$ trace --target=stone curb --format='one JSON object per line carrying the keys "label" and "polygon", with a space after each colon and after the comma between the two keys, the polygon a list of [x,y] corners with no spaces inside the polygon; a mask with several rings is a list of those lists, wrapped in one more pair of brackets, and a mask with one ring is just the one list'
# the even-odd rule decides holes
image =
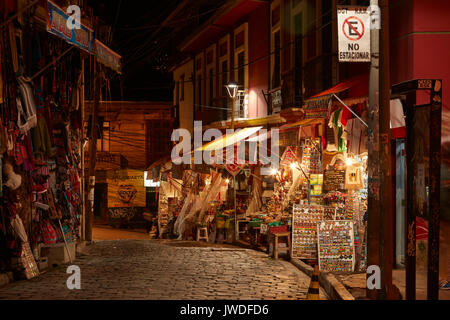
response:
{"label": "stone curb", "polygon": [[[333,274],[325,273],[319,271],[319,282],[326,292],[330,299],[335,300],[356,300],[348,291],[341,282],[339,282]],[[290,262],[300,270],[306,274],[310,277],[312,277],[314,270],[312,267],[299,260],[295,260],[291,259]]]}
{"label": "stone curb", "polygon": [[8,272],[6,273],[1,273],[0,276],[0,287],[6,286],[8,284],[14,281],[12,272]]}

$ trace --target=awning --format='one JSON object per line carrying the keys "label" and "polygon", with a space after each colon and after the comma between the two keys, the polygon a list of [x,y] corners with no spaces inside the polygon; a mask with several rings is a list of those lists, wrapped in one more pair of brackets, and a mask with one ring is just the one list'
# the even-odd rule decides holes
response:
{"label": "awning", "polygon": [[406,127],[404,114],[403,109],[403,107],[400,99],[394,99],[390,100],[390,123],[391,133],[392,139],[405,138],[406,136]]}
{"label": "awning", "polygon": [[171,157],[170,156],[166,156],[166,157],[161,158],[158,160],[154,162],[148,167],[146,171],[150,171],[154,168],[158,166],[161,166],[171,161]]}
{"label": "awning", "polygon": [[328,89],[305,100],[304,107],[306,114],[306,118],[322,118],[327,116],[331,101],[334,95],[343,92],[352,88],[353,92],[349,96],[356,97],[368,96],[368,82],[369,78],[367,74],[363,74],[343,81],[336,85]]}
{"label": "awning", "polygon": [[[269,115],[268,116],[249,119],[235,119],[234,124],[236,128],[243,128],[259,126],[271,125],[285,123],[286,119],[279,114]],[[225,121],[220,121],[214,122],[204,127],[204,129],[214,128],[219,129],[225,129],[230,128],[231,123],[230,119]]]}
{"label": "awning", "polygon": [[304,119],[294,123],[286,124],[280,127],[280,130],[284,130],[291,129],[296,127],[300,127],[318,124],[324,124],[325,119],[323,118],[311,118],[307,119]]}
{"label": "awning", "polygon": [[[367,86],[368,89],[368,81],[369,79],[367,74],[363,74],[363,75],[356,76],[343,81],[336,85],[320,93],[313,96],[306,100],[307,101],[319,98],[320,97],[326,96],[339,93],[347,90],[354,87],[359,86]],[[367,95],[364,91],[363,93],[359,94],[358,95],[358,96]]]}
{"label": "awning", "polygon": [[246,139],[256,133],[264,127],[261,126],[257,127],[245,128],[228,135],[223,136],[213,141],[208,143],[197,150],[206,151],[220,150],[236,143],[245,139]]}

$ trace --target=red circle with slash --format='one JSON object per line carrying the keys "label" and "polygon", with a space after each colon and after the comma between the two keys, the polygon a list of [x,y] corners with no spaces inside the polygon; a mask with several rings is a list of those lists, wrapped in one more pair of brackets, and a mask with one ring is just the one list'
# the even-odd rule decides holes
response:
{"label": "red circle with slash", "polygon": [[[344,36],[350,40],[355,41],[361,39],[364,34],[365,30],[364,24],[362,21],[362,20],[355,16],[351,16],[344,20],[342,27],[343,34],[346,35]],[[350,23],[349,19],[355,19],[361,24],[362,28],[362,32],[360,32],[354,27],[352,23]],[[345,26],[348,25],[351,30],[355,33],[357,34],[355,38],[355,35],[352,35],[353,37],[347,34]]]}

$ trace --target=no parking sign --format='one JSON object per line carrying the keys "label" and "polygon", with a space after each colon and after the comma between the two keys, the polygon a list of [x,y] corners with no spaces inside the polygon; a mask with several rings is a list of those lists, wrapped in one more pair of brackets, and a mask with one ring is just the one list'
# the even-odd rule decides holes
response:
{"label": "no parking sign", "polygon": [[338,9],[338,29],[339,51],[339,62],[370,62],[370,13],[367,7],[346,7],[340,6]]}

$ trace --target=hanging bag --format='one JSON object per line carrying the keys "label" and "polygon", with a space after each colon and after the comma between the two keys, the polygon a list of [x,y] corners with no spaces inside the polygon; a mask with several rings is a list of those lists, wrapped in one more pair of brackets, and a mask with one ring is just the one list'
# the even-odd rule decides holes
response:
{"label": "hanging bag", "polygon": [[52,225],[49,220],[45,220],[42,225],[41,227],[41,231],[42,239],[45,244],[55,244],[57,241],[57,234],[54,227]]}

